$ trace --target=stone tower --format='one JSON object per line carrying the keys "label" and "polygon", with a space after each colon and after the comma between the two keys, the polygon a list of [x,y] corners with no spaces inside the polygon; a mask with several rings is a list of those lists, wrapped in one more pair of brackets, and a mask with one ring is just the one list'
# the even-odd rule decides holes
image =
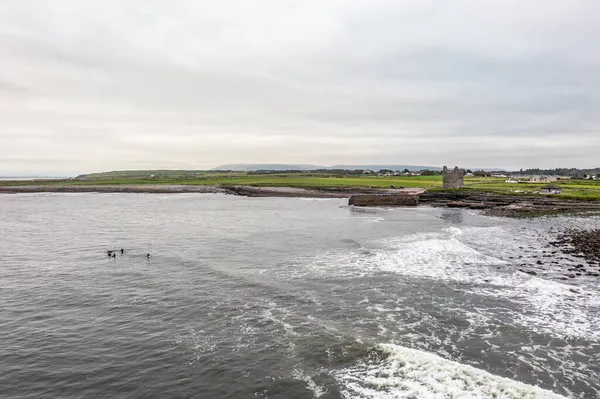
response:
{"label": "stone tower", "polygon": [[455,189],[464,187],[463,176],[464,178],[465,172],[463,169],[460,169],[456,166],[451,170],[444,166],[443,169],[443,189]]}

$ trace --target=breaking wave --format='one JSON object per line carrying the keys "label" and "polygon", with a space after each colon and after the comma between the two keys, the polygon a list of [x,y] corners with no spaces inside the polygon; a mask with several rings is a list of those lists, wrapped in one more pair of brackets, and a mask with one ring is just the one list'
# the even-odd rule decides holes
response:
{"label": "breaking wave", "polygon": [[344,398],[429,398],[433,399],[444,398],[482,398],[511,399],[516,398],[539,399],[566,398],[547,390],[495,375],[468,365],[445,359],[433,354],[392,344],[379,344],[368,358],[353,366],[333,373]]}

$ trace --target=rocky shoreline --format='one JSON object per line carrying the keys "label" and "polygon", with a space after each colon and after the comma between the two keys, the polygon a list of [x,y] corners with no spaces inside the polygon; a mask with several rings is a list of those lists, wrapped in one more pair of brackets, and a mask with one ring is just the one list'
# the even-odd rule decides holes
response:
{"label": "rocky shoreline", "polygon": [[253,197],[289,197],[322,198],[348,198],[354,194],[373,193],[389,194],[390,190],[373,189],[365,188],[315,189],[288,187],[263,187],[236,185],[183,185],[161,184],[134,184],[110,185],[98,184],[94,185],[33,185],[11,186],[0,186],[0,194],[45,193],[147,193],[151,194],[190,193],[214,193]]}
{"label": "rocky shoreline", "polygon": [[[104,193],[216,193],[252,197],[293,197],[316,198],[349,198],[355,195],[373,194],[381,196],[399,194],[399,190],[389,189],[367,188],[306,188],[284,187],[262,187],[238,185],[183,185],[161,184],[137,184],[107,185],[97,184],[95,185],[40,185],[0,186],[0,193],[10,194],[23,193],[87,193],[91,192]],[[447,191],[443,192],[433,191],[420,194],[419,204],[436,207],[446,207],[482,210],[484,214],[491,216],[510,217],[521,217],[559,214],[600,212],[600,201],[565,200],[558,197],[525,195],[508,195],[469,191]],[[379,206],[376,202],[371,206]]]}
{"label": "rocky shoreline", "polygon": [[483,210],[484,215],[506,217],[521,217],[551,215],[581,213],[600,212],[600,201],[569,200],[558,197],[526,195],[506,195],[490,193],[467,191],[454,191],[450,192],[424,192],[420,198],[420,203],[436,207],[447,207]]}
{"label": "rocky shoreline", "polygon": [[[570,254],[571,256],[583,258],[591,265],[600,267],[600,229],[595,229],[591,230],[569,230],[559,235],[556,240],[551,242],[550,244],[560,249],[563,253]],[[582,269],[581,265],[578,265],[577,269]],[[587,272],[584,268],[582,271]]]}

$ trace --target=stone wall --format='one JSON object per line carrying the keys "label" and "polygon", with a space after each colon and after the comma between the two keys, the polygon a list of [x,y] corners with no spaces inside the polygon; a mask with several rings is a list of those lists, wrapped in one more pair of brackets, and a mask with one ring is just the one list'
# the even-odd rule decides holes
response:
{"label": "stone wall", "polygon": [[405,194],[391,194],[377,195],[373,194],[355,195],[351,196],[349,200],[349,205],[358,206],[417,206],[419,202],[419,198],[420,194],[407,193]]}
{"label": "stone wall", "polygon": [[446,165],[443,168],[443,189],[455,189],[464,187],[464,183],[463,178],[465,174],[465,170],[457,168],[456,165],[454,169],[448,169]]}

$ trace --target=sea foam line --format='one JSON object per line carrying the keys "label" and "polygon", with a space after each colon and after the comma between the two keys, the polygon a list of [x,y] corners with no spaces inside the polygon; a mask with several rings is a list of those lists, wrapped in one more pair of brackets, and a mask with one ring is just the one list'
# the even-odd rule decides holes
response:
{"label": "sea foam line", "polygon": [[333,372],[334,377],[340,386],[343,398],[453,398],[476,399],[490,398],[501,399],[557,399],[565,397],[544,389],[495,375],[468,365],[445,359],[434,354],[387,343],[377,345],[376,349],[386,354],[380,361],[362,362],[352,367]]}

